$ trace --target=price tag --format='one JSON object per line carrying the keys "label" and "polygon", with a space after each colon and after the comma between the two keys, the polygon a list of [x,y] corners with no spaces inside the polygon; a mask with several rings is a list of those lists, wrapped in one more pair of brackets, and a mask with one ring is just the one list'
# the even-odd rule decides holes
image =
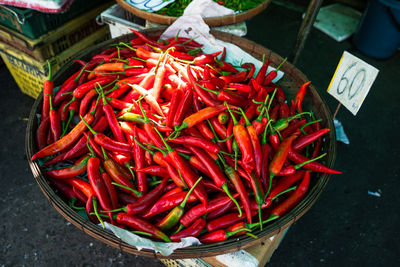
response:
{"label": "price tag", "polygon": [[356,115],[376,78],[379,70],[370,65],[358,58],[345,51],[344,52],[332,79],[328,88],[327,91],[349,110],[354,115]]}

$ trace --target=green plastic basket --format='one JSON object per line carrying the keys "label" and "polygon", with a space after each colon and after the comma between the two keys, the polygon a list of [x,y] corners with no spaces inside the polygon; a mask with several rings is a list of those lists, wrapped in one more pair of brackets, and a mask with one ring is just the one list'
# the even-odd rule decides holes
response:
{"label": "green plastic basket", "polygon": [[30,9],[14,7],[12,6],[0,5],[0,24],[16,31],[30,38],[35,39],[51,30],[58,28],[58,27],[86,11],[107,2],[112,2],[109,0],[98,0],[94,1],[80,0],[75,0],[67,12],[54,14],[44,13]]}

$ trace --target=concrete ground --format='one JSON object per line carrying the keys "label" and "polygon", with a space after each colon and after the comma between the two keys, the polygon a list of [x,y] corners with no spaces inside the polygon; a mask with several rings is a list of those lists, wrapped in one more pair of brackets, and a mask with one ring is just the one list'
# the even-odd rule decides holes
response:
{"label": "concrete ground", "polygon": [[[317,30],[313,29],[297,65],[323,94],[331,110],[335,110],[338,102],[325,92],[344,49],[381,70],[378,77],[358,114],[354,116],[342,106],[336,118],[341,121],[350,140],[349,146],[339,142],[335,168],[343,171],[343,175],[333,176],[318,201],[302,218],[291,227],[281,244],[272,257],[269,266],[400,266],[399,247],[400,204],[397,191],[400,187],[399,173],[400,147],[397,141],[400,130],[399,114],[400,52],[386,60],[377,61],[364,56],[355,50],[349,40],[339,43]],[[66,221],[51,205],[37,186],[27,162],[24,145],[27,118],[34,100],[21,93],[6,67],[2,65],[0,69],[0,91],[1,137],[3,144],[0,150],[0,196],[0,216],[2,220],[0,231],[0,266],[163,266],[156,260],[123,253],[90,237]],[[284,57],[289,55],[294,43],[301,20],[301,13],[273,4],[262,13],[249,21],[247,38],[267,47]],[[380,193],[380,197],[369,195],[368,191]]]}

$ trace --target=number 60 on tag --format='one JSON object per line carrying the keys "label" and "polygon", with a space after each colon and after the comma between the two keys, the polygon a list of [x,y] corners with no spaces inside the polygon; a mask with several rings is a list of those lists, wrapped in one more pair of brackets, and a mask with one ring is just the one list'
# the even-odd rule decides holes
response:
{"label": "number 60 on tag", "polygon": [[343,54],[333,77],[327,91],[341,103],[354,115],[356,115],[369,91],[379,71],[379,70],[356,57],[345,51]]}

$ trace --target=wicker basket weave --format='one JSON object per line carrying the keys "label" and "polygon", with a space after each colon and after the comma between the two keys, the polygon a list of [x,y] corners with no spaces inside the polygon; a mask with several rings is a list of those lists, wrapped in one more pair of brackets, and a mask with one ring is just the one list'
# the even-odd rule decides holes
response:
{"label": "wicker basket weave", "polygon": [[[217,17],[204,18],[205,23],[212,27],[216,27],[233,24],[237,23],[242,22],[255,16],[262,12],[271,2],[273,0],[266,0],[254,8],[237,14]],[[177,17],[167,16],[154,13],[147,12],[134,7],[123,0],[116,0],[116,2],[126,10],[134,15],[152,22],[164,25],[169,25],[179,18]]]}
{"label": "wicker basket weave", "polygon": [[[82,217],[72,210],[50,186],[40,169],[38,163],[30,160],[35,151],[34,136],[37,127],[36,116],[41,110],[42,97],[39,96],[32,107],[26,132],[26,150],[28,161],[36,181],[44,194],[55,208],[69,221],[87,234],[103,242],[126,252],[148,257],[168,258],[193,258],[213,256],[239,250],[256,244],[278,233],[292,224],[308,210],[321,194],[329,179],[330,174],[314,174],[309,190],[302,201],[291,211],[286,215],[254,233],[260,238],[255,239],[248,236],[244,236],[218,243],[190,247],[176,250],[173,254],[167,257],[155,253],[151,250],[144,249],[140,251],[135,247],[123,242],[112,233],[101,228]],[[331,129],[325,140],[322,150],[329,153],[326,159],[326,166],[333,168],[336,154],[336,136],[331,114],[326,104],[312,84],[306,94],[303,104],[304,110],[312,110],[318,118],[323,118],[322,127]],[[260,60],[264,54],[275,68],[283,59],[277,54],[251,41],[226,33],[212,31],[213,35],[218,39],[235,44]],[[293,98],[301,84],[308,81],[307,77],[287,61],[281,68],[285,74],[278,84],[283,88],[289,99]],[[109,44],[121,41],[127,41],[133,37],[132,35],[125,35],[90,48],[82,52],[77,58],[86,59],[102,50]],[[77,70],[78,66],[70,62],[59,71],[53,82],[58,85]],[[160,29],[147,30],[149,35],[162,33]]]}

